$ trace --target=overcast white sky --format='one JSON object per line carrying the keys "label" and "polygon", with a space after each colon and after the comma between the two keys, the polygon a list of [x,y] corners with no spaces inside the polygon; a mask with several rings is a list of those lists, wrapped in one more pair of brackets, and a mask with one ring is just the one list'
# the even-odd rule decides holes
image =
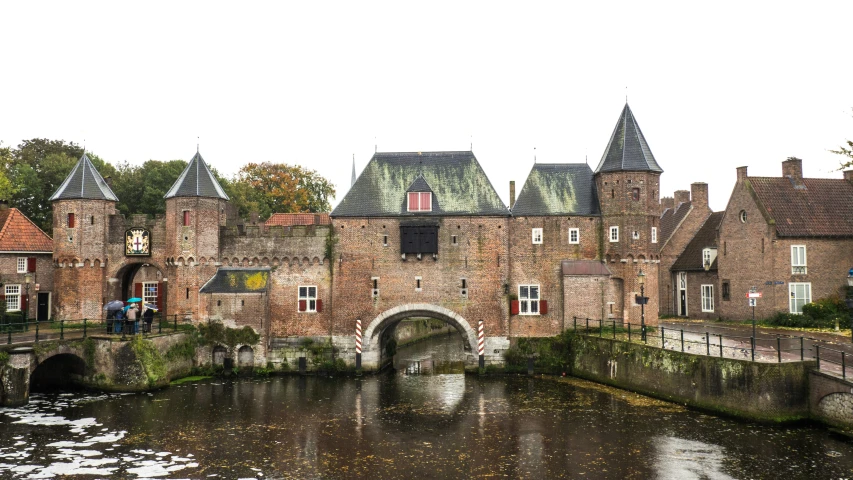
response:
{"label": "overcast white sky", "polygon": [[359,173],[378,145],[379,151],[468,150],[470,145],[505,203],[510,179],[522,185],[536,156],[541,163],[598,163],[627,98],[663,171],[661,192],[668,195],[697,181],[709,182],[712,209],[723,210],[735,181],[735,168],[747,164],[751,175],[779,176],[786,156],[803,157],[805,176],[841,178],[838,156],[827,152],[853,137],[853,69],[850,28],[853,2],[376,2],[10,2],[0,2],[0,141],[14,147],[23,139],[42,137],[79,142],[109,162],[190,159],[200,138],[202,156],[222,173],[232,174],[249,161],[285,162],[313,168],[336,184],[339,201],[349,188],[353,153]]}

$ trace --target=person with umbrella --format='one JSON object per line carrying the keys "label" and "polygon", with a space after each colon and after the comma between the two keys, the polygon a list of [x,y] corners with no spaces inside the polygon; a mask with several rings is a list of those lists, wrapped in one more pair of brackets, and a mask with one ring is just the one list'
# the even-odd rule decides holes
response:
{"label": "person with umbrella", "polygon": [[123,319],[122,310],[124,303],[120,300],[114,300],[107,303],[104,307],[107,313],[107,333],[118,333],[120,328],[122,317]]}
{"label": "person with umbrella", "polygon": [[156,311],[156,306],[149,304],[143,304],[143,312],[142,316],[144,321],[143,330],[144,333],[151,333],[151,327],[153,322],[154,314]]}
{"label": "person with umbrella", "polygon": [[137,321],[138,308],[135,301],[142,301],[138,298],[133,298],[128,300],[129,306],[127,309],[127,325],[130,330],[131,328],[131,333],[137,333],[138,326]]}

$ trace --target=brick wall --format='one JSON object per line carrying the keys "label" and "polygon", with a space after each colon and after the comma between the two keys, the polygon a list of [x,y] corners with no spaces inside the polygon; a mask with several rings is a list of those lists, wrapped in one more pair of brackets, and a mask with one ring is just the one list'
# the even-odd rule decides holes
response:
{"label": "brick wall", "polygon": [[[22,298],[26,295],[25,273],[17,273],[17,264],[18,258],[36,258],[36,267],[29,290],[30,298],[28,314],[29,318],[36,318],[38,296],[39,292],[53,294],[54,285],[53,274],[53,262],[51,254],[15,253],[2,253],[0,257],[0,284],[5,285],[15,284],[19,285]],[[0,287],[0,295],[5,292],[4,287]],[[35,284],[39,284],[39,291],[35,290]]]}

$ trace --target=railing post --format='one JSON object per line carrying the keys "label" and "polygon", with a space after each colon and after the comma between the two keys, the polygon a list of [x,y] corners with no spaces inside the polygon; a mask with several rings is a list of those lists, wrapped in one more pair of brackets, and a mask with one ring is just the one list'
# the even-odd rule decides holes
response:
{"label": "railing post", "polygon": [[846,367],[845,352],[842,351],[841,354],[842,375],[842,379],[846,379]]}
{"label": "railing post", "polygon": [[83,338],[86,338],[87,334],[87,320],[88,319],[84,318],[83,329]]}
{"label": "railing post", "polygon": [[617,338],[616,337],[616,329],[615,318],[613,321],[613,339]]}
{"label": "railing post", "polygon": [[35,340],[36,343],[38,343],[39,339],[39,324],[37,321],[36,325]]}
{"label": "railing post", "polygon": [[681,350],[681,352],[684,352],[684,332],[682,328],[680,331]]}
{"label": "railing post", "polygon": [[589,328],[589,318],[587,317],[586,319],[585,334],[588,334]]}
{"label": "railing post", "polygon": [[719,344],[720,358],[723,358],[724,356],[723,345],[723,338],[721,334],[718,335]]}
{"label": "railing post", "polygon": [[160,317],[158,319],[158,334],[161,333],[162,333],[162,329],[163,319],[164,318]]}
{"label": "railing post", "polygon": [[661,328],[661,335],[662,345],[662,349],[665,349],[665,329],[662,325]]}
{"label": "railing post", "polygon": [[576,333],[577,329],[577,317],[575,316],[573,316],[573,320],[574,330]]}
{"label": "railing post", "polygon": [[12,324],[8,325],[8,344],[11,344],[12,342],[12,334],[11,325]]}
{"label": "railing post", "polygon": [[709,332],[706,331],[705,333],[706,339],[706,355],[709,356],[710,356],[710,337]]}
{"label": "railing post", "polygon": [[778,363],[781,363],[781,338],[777,336],[777,353]]}
{"label": "railing post", "polygon": [[64,320],[60,320],[60,340],[63,340],[64,338]]}
{"label": "railing post", "polygon": [[820,368],[820,363],[819,346],[818,344],[814,344],[815,348],[815,353],[817,365],[817,369],[819,372]]}
{"label": "railing post", "polygon": [[629,344],[631,341],[631,326],[630,321],[627,325],[628,327],[628,338]]}
{"label": "railing post", "polygon": [[599,334],[600,338],[603,337],[603,321],[601,320],[599,320]]}
{"label": "railing post", "polygon": [[754,362],[755,360],[755,351],[756,343],[756,339],[754,336],[749,338],[751,338],[751,361]]}
{"label": "railing post", "polygon": [[174,318],[175,318],[174,323],[174,331],[177,332],[178,328],[178,322],[177,315],[175,315]]}
{"label": "railing post", "polygon": [[801,361],[804,361],[804,338],[802,335],[800,338],[800,345],[801,357]]}

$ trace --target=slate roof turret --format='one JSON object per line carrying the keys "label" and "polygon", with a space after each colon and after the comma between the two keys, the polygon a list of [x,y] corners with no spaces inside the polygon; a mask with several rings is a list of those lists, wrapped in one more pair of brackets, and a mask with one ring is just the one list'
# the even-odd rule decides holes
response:
{"label": "slate roof turret", "polygon": [[48,199],[52,201],[70,199],[88,199],[99,200],[118,201],[117,197],[103,178],[91,162],[87,155],[84,153],[78,162],[54,194]]}
{"label": "slate roof turret", "polygon": [[230,200],[216,179],[199,153],[197,152],[193,157],[185,169],[164,197],[166,199],[177,197],[201,197],[220,198],[226,200]]}
{"label": "slate roof turret", "polygon": [[627,102],[621,114],[600,162],[594,173],[620,171],[649,171],[662,173],[663,171],[656,161]]}
{"label": "slate roof turret", "polygon": [[600,210],[592,169],[586,164],[535,164],[532,169],[512,209],[513,216],[568,215],[599,216]]}
{"label": "slate roof turret", "polygon": [[[501,200],[473,153],[469,151],[446,151],[442,152],[417,152],[375,153],[350,190],[333,211],[331,217],[430,216],[464,215],[509,216],[509,211]],[[433,206],[442,208],[431,211],[406,212],[406,192],[420,187],[433,192]]]}

